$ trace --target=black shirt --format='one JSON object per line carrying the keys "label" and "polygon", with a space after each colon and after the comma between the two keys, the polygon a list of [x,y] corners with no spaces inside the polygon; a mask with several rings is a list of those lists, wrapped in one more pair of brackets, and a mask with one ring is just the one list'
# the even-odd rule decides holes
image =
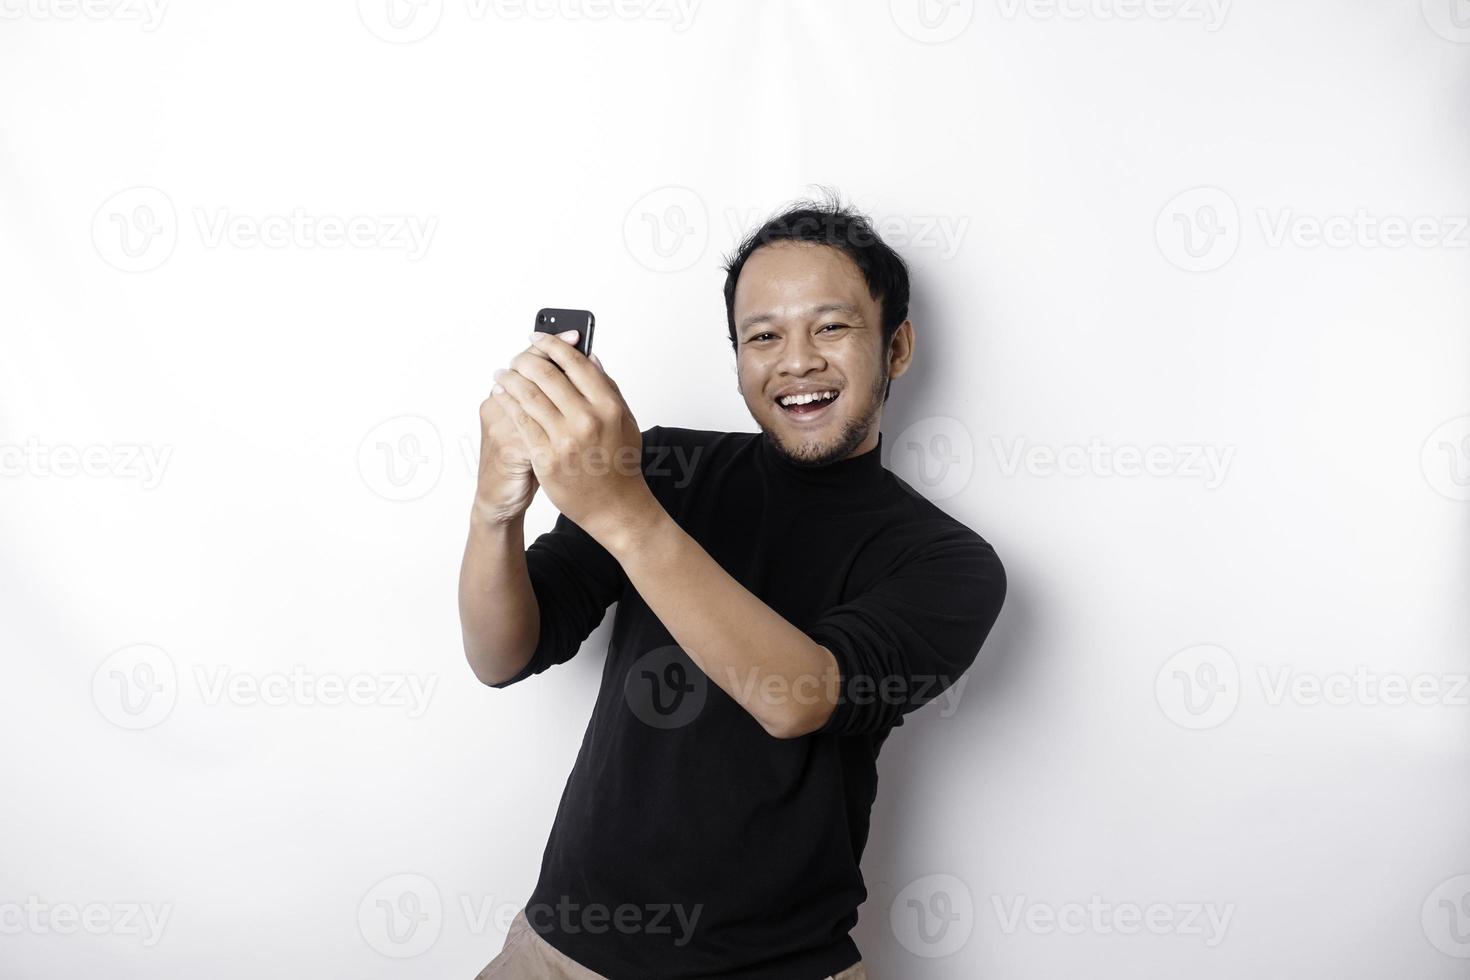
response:
{"label": "black shirt", "polygon": [[1005,571],[990,544],[882,467],[878,448],[825,466],[804,468],[781,455],[764,433],[733,433],[656,426],[642,434],[644,479],[667,512],[733,578],[837,658],[844,695],[824,729],[795,739],[775,739],[681,650],[606,550],[564,515],[525,552],[540,610],[540,641],[526,669],[495,687],[505,687],[571,658],[616,600],[618,606],[595,706],[546,846],[539,879],[525,909],[532,927],[560,952],[609,979],[696,978],[819,980],[860,960],[850,935],[866,893],[860,869],[877,782],[876,755],[906,714],[944,693],[971,664],[999,613],[1005,591]]}

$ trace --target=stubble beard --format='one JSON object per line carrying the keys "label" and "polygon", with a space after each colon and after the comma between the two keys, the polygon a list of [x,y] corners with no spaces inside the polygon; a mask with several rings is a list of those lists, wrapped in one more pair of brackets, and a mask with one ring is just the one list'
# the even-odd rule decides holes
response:
{"label": "stubble beard", "polygon": [[[761,429],[780,453],[793,463],[803,466],[822,466],[845,459],[867,438],[880,419],[882,400],[889,378],[885,361],[874,386],[868,391],[865,405],[858,415],[845,417],[838,436],[829,444],[817,438],[809,438],[796,445],[787,444],[777,432],[761,424]],[[777,404],[775,411],[784,412]]]}

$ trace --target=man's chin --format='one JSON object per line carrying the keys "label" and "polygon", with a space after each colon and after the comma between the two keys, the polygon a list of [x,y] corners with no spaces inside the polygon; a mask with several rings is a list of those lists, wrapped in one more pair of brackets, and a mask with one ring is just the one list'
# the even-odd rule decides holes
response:
{"label": "man's chin", "polygon": [[861,443],[863,435],[852,431],[852,426],[844,419],[834,419],[810,432],[794,431],[792,426],[777,423],[774,427],[765,423],[759,423],[762,430],[781,454],[796,464],[806,466],[821,466],[846,458],[857,445]]}

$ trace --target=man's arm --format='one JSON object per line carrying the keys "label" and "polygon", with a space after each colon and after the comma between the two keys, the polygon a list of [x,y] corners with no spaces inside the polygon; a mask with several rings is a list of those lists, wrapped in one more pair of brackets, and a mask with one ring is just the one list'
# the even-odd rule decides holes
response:
{"label": "man's arm", "polygon": [[530,581],[524,547],[524,513],[504,522],[472,517],[460,574],[459,605],[463,639],[467,659],[477,679],[488,685],[499,684],[521,672],[530,660],[539,640],[539,606]]}
{"label": "man's arm", "polygon": [[838,689],[837,664],[832,653],[803,633],[734,579],[650,497],[641,517],[593,533],[621,565],[633,587],[691,660],[775,738],[795,738],[820,729],[835,708]]}

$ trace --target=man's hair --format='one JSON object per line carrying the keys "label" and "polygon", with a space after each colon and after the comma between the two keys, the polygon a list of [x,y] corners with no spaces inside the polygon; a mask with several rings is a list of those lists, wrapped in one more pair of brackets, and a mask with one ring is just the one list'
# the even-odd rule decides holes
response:
{"label": "man's hair", "polygon": [[[899,326],[908,318],[909,278],[906,262],[875,231],[868,217],[841,202],[836,192],[824,188],[826,201],[802,200],[788,206],[743,239],[734,251],[724,259],[727,276],[724,290],[729,338],[733,349],[738,352],[734,307],[736,286],[744,264],[759,247],[779,241],[794,241],[826,245],[839,249],[852,259],[862,274],[872,298],[879,303],[881,314],[881,355],[885,364],[890,343]],[[891,386],[891,377],[883,397],[886,403]]]}

